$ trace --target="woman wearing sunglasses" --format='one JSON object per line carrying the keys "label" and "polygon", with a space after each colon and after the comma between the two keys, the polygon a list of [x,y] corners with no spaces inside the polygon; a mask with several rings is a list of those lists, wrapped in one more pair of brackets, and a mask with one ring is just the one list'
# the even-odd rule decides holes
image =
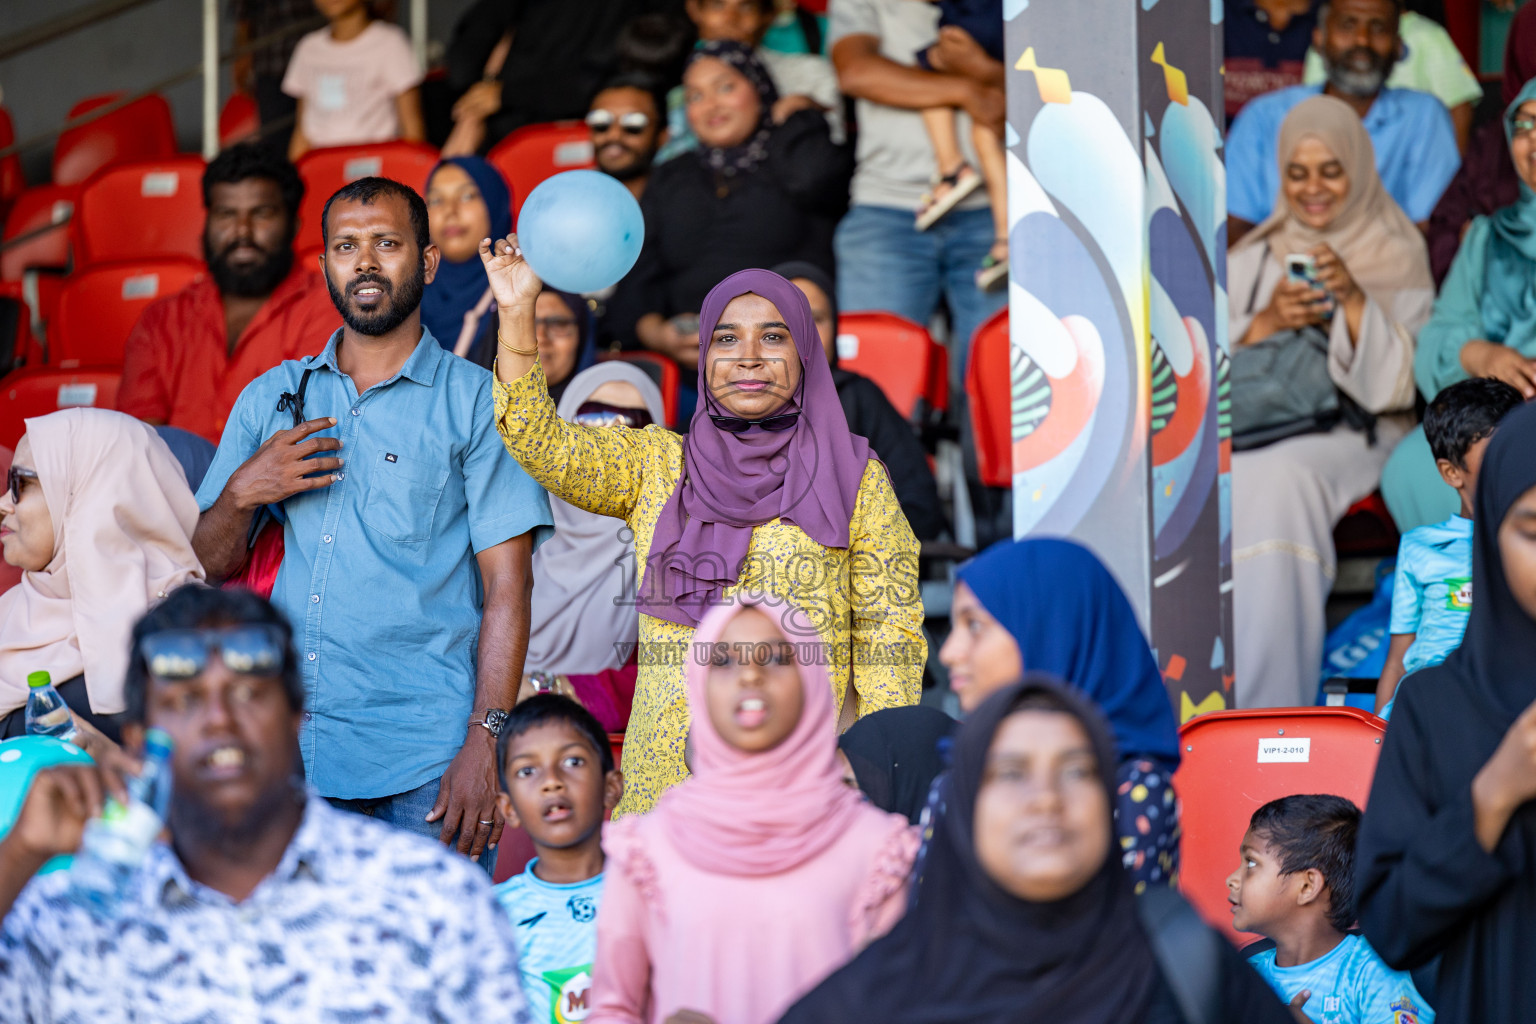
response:
{"label": "woman wearing sunglasses", "polygon": [[[633,535],[623,522],[578,508],[556,497],[550,498],[555,533],[534,552],[531,625],[520,700],[539,692],[555,691],[583,703],[609,732],[623,732],[629,719],[637,671],[638,620],[635,610],[636,580]],[[560,418],[584,427],[639,429],[664,422],[663,399],[657,386],[646,373],[631,363],[610,360],[579,373],[557,401]]]}
{"label": "woman wearing sunglasses", "polygon": [[0,543],[5,561],[23,570],[22,582],[0,596],[0,740],[23,734],[28,673],[46,669],[75,715],[115,740],[117,729],[113,716],[123,711],[123,686],[131,627],[150,605],[176,587],[204,575],[189,541],[197,520],[197,506],[178,462],[152,429],[130,416],[107,410],[82,407],[27,420],[0,499]]}
{"label": "woman wearing sunglasses", "polygon": [[847,206],[847,185],[854,168],[850,149],[833,143],[825,116],[806,96],[798,106],[781,104],[769,72],[751,48],[731,40],[712,40],[694,50],[684,76],[687,118],[700,143],[697,149],[656,166],[642,198],[646,238],[637,264],[619,285],[608,306],[605,329],[622,343],[638,344],[673,358],[688,372],[695,368],[699,341],[697,321],[702,298],[724,274],[750,267],[770,267],[787,260],[808,260],[828,270],[833,266],[832,237],[836,222]]}
{"label": "woman wearing sunglasses", "polygon": [[[697,382],[701,398],[685,440],[654,425],[642,430],[585,427],[562,422],[548,396],[534,335],[534,302],[542,285],[510,237],[480,245],[502,323],[495,399],[498,425],[508,450],[549,493],[587,511],[624,520],[642,564],[638,589],[639,676],[623,757],[627,789],[618,813],[643,812],[686,774],[683,753],[688,724],[684,679],[694,629],[707,607],[742,592],[762,598],[782,632],[826,665],[845,726],[857,715],[917,702],[926,655],[917,582],[917,544],[885,471],[865,440],[849,431],[807,298],[793,284],[768,270],[740,270],[715,286],[701,302]],[[743,693],[734,712],[743,729],[770,728],[771,709],[750,693]]]}

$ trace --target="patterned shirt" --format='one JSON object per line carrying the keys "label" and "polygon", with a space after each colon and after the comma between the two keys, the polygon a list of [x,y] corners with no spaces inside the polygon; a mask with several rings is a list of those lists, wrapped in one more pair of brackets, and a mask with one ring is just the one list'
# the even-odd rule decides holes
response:
{"label": "patterned shirt", "polygon": [[104,920],[68,900],[68,871],[34,878],[0,926],[0,1017],[9,1022],[76,1024],[175,1024],[218,1021],[222,1024],[334,1024],[354,1021],[416,1023],[428,1021],[529,1023],[519,985],[513,931],[476,865],[423,838],[332,808],[311,792],[301,824],[275,871],[241,904],[190,879],[169,846],[157,845],[140,873],[136,892],[116,919]]}
{"label": "patterned shirt", "polygon": [[[864,473],[850,523],[849,548],[825,548],[792,524],[776,519],[755,527],[738,583],[723,590],[724,599],[745,590],[793,607],[783,621],[796,640],[820,640],[839,709],[852,681],[861,716],[883,708],[917,703],[927,656],[921,596],[917,585],[918,545],[881,462],[871,457]],[[494,385],[495,418],[507,449],[548,492],[585,511],[625,520],[633,535],[639,589],[644,585],[647,560],[658,517],[683,474],[683,438],[655,424],[642,430],[577,426],[561,419],[549,397],[542,368],[536,363],[520,379]],[[693,628],[639,613],[638,679],[623,752],[625,789],[617,815],[647,812],[666,789],[686,777],[682,751],[688,729],[685,669],[692,652]]]}

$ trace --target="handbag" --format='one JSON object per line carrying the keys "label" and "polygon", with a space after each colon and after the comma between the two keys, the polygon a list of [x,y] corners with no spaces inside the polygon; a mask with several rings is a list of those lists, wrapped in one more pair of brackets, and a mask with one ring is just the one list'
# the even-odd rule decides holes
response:
{"label": "handbag", "polygon": [[[269,508],[263,507],[254,517],[247,539],[248,550],[245,562],[237,573],[225,581],[224,588],[246,588],[264,598],[270,598],[285,552],[283,526]],[[313,369],[304,369],[297,393],[282,392],[276,410],[291,412],[294,428],[304,422],[304,399]]]}
{"label": "handbag", "polygon": [[1321,328],[1312,325],[1280,331],[1256,343],[1235,347],[1230,358],[1230,389],[1233,451],[1258,449],[1293,436],[1328,432],[1341,423],[1367,433],[1373,445],[1375,418],[1336,387],[1328,368],[1329,339]]}

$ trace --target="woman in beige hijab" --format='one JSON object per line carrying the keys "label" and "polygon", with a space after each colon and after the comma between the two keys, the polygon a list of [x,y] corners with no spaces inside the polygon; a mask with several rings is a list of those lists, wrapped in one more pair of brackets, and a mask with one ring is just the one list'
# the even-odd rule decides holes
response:
{"label": "woman in beige hijab", "polygon": [[[1378,177],[1371,140],[1354,111],[1338,99],[1319,95],[1296,106],[1282,124],[1278,147],[1281,187],[1274,213],[1230,251],[1228,269],[1229,323],[1234,362],[1245,357],[1241,349],[1293,332],[1314,331],[1333,386],[1362,413],[1332,426],[1235,453],[1232,459],[1235,682],[1238,707],[1307,706],[1315,702],[1325,630],[1324,609],[1337,566],[1331,531],[1351,505],[1376,489],[1387,455],[1412,425],[1414,337],[1428,318],[1435,295],[1423,235],[1386,192]],[[1296,256],[1312,257],[1318,288],[1288,279],[1287,259]],[[1240,419],[1245,394],[1233,387],[1233,420]]]}
{"label": "woman in beige hijab", "polygon": [[6,561],[24,570],[20,583],[0,596],[0,740],[23,734],[28,673],[46,669],[75,715],[115,739],[114,715],[124,711],[123,686],[131,627],[151,604],[182,583],[204,577],[190,541],[199,512],[180,465],[152,428],[129,416],[106,409],[69,409],[27,421],[0,502],[0,544]]}

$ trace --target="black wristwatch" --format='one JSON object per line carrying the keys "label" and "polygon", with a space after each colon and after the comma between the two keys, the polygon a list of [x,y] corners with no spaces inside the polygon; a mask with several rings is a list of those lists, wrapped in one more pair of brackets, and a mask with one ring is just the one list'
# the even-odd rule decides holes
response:
{"label": "black wristwatch", "polygon": [[483,727],[494,737],[499,737],[508,715],[508,711],[496,708],[485,710],[483,719],[473,719],[471,724]]}

